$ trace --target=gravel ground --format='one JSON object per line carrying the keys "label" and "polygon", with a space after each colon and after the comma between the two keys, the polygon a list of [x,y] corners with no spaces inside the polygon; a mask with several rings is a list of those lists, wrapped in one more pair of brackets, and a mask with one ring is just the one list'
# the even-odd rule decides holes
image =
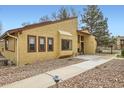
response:
{"label": "gravel ground", "polygon": [[[124,86],[124,59],[122,60],[117,59],[113,59],[113,60],[109,62],[94,68],[94,69],[88,71],[80,74],[72,78],[62,82],[58,84],[60,86],[58,87],[65,88],[123,88]],[[56,86],[54,85],[52,86],[51,87],[51,88],[55,88]]]}
{"label": "gravel ground", "polygon": [[14,67],[10,66],[6,67],[4,66],[0,66],[0,86],[14,82],[20,80],[31,77],[32,76],[36,75],[52,70],[62,67],[78,63],[85,61],[85,60],[73,58],[67,58],[63,59],[60,59],[52,60],[41,62],[34,63],[30,65],[20,66],[21,67],[12,66]]}

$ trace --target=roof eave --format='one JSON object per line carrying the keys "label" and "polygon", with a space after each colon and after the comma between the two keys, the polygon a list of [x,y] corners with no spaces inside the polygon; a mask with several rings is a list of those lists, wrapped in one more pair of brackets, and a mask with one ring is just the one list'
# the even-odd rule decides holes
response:
{"label": "roof eave", "polygon": [[77,30],[78,33],[86,34],[87,35],[91,35],[91,33],[90,32],[86,32],[82,30]]}
{"label": "roof eave", "polygon": [[[32,25],[36,25],[36,24],[32,24],[31,25],[25,26],[21,28],[14,29],[6,31],[2,36],[2,37],[8,32],[10,34],[17,33],[27,29],[31,28]],[[68,19],[58,20],[54,21],[47,24],[42,25],[42,26],[47,25],[53,24],[59,22],[66,21],[67,20],[71,20],[77,18],[77,15],[76,17],[66,18]],[[39,23],[37,24],[37,25],[41,24]],[[39,26],[36,26],[36,28],[37,27]],[[0,36],[0,38],[1,38],[1,37]]]}

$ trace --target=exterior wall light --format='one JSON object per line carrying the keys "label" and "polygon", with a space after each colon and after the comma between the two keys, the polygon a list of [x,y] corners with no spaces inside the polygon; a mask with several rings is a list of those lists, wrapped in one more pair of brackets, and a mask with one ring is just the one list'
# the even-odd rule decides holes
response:
{"label": "exterior wall light", "polygon": [[57,89],[59,87],[58,84],[60,80],[59,76],[57,75],[55,75],[54,77],[53,75],[53,79],[56,84]]}

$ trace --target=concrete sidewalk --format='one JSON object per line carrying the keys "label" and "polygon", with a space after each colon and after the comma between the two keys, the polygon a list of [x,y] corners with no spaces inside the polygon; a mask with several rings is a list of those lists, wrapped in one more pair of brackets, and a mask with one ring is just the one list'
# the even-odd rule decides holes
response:
{"label": "concrete sidewalk", "polygon": [[66,80],[77,75],[86,71],[95,67],[111,60],[116,56],[107,57],[103,57],[94,55],[95,56],[90,56],[86,55],[88,56],[79,56],[75,58],[86,59],[87,59],[89,60],[81,63],[80,63],[69,66],[68,66],[54,70],[48,72],[35,76],[19,81],[15,82],[14,83],[3,86],[3,88],[45,88],[55,84],[54,80],[53,82],[53,77],[51,76],[58,75],[61,79],[61,81]]}

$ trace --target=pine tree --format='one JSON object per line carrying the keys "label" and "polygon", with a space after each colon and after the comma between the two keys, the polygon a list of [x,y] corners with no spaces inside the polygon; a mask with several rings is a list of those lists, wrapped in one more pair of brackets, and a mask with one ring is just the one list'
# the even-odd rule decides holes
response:
{"label": "pine tree", "polygon": [[96,38],[98,47],[99,46],[104,46],[108,43],[106,42],[109,42],[109,39],[108,39],[110,35],[108,28],[107,19],[108,21],[108,19],[104,17],[102,12],[98,6],[94,5],[88,5],[87,8],[84,8],[84,14],[81,15],[81,21],[84,25],[83,28],[87,28]]}

